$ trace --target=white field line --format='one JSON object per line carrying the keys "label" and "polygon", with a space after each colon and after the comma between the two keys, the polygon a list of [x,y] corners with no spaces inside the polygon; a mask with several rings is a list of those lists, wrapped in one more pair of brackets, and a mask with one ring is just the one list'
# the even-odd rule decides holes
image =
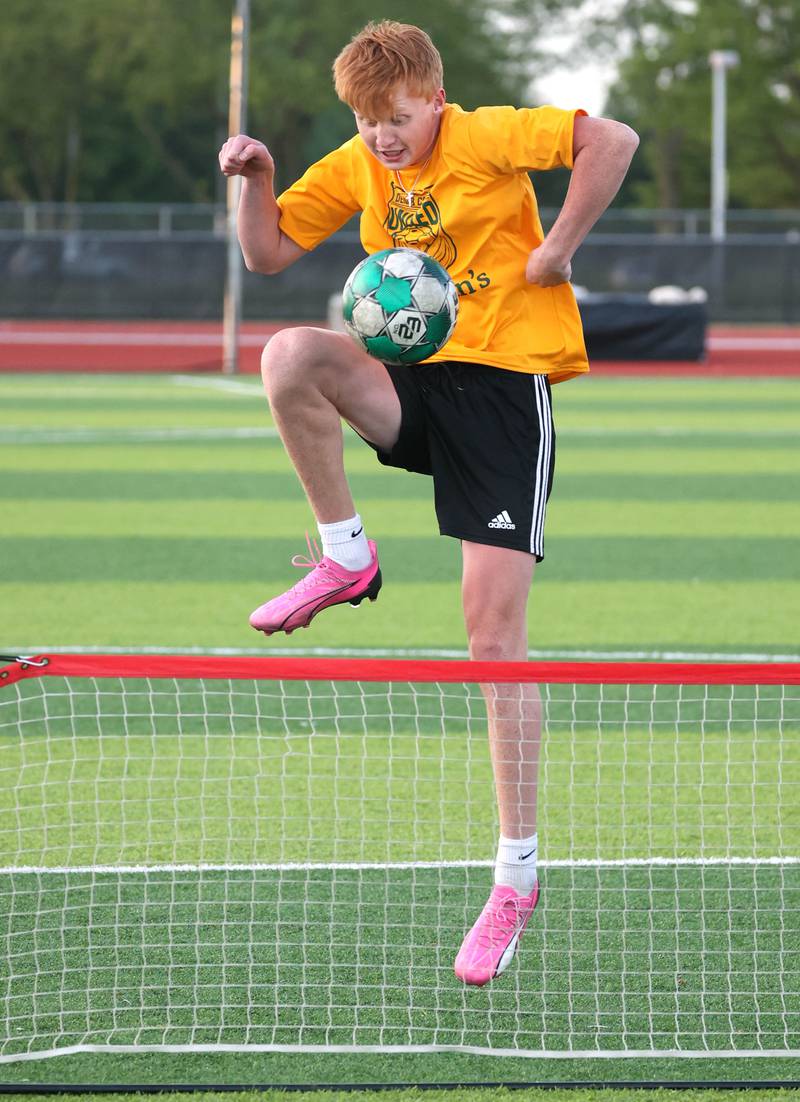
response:
{"label": "white field line", "polygon": [[209,389],[251,397],[263,398],[263,393],[259,380],[255,377],[252,383],[226,378],[185,375],[176,375],[169,378],[175,386],[202,389]]}
{"label": "white field line", "polygon": [[[119,865],[33,866],[0,866],[0,875],[139,875],[169,873],[187,873],[195,875],[210,872],[248,872],[365,871],[476,868],[494,868],[495,860],[462,860],[458,861],[357,862],[289,862],[267,863],[252,862],[206,863],[166,863]],[[666,868],[682,867],[702,868],[715,867],[750,867],[775,866],[781,867],[800,866],[800,856],[772,856],[760,858],[734,857],[659,857],[618,859],[586,858],[545,860],[538,862],[538,867],[544,869]]]}
{"label": "white field line", "polygon": [[725,1059],[783,1059],[800,1057],[800,1049],[722,1049],[718,1050],[648,1049],[559,1050],[502,1048],[449,1044],[416,1045],[272,1044],[228,1044],[224,1043],[111,1045],[87,1043],[29,1052],[0,1054],[0,1063],[40,1060],[82,1054],[104,1054],[185,1053],[189,1054],[234,1053],[268,1053],[272,1052],[318,1054],[419,1054],[450,1053],[491,1057],[535,1059],[543,1060],[694,1059],[712,1060]]}
{"label": "white field line", "polygon": [[257,439],[262,438],[271,439],[279,437],[277,429],[267,426],[243,426],[239,427],[222,427],[192,428],[172,427],[152,429],[128,428],[116,428],[100,429],[85,427],[77,427],[73,429],[44,429],[8,428],[0,429],[0,445],[12,445],[73,444],[99,442],[119,442],[124,443],[198,440]]}
{"label": "white field line", "polygon": [[[110,654],[179,655],[229,657],[273,656],[414,659],[445,659],[468,660],[466,649],[446,648],[354,648],[318,647],[208,647],[122,646],[40,645],[6,646],[5,651],[22,656],[42,654]],[[778,654],[755,652],[713,652],[666,650],[555,649],[530,649],[527,657],[532,660],[578,661],[624,661],[744,663],[785,663],[800,662],[800,653]]]}

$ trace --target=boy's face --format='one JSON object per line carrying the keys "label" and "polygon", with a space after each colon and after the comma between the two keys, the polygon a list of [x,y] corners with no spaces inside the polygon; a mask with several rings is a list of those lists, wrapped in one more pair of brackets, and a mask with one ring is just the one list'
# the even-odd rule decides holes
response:
{"label": "boy's face", "polygon": [[430,100],[408,95],[404,86],[399,86],[392,100],[392,112],[387,117],[379,119],[369,118],[355,112],[356,125],[360,136],[371,153],[386,167],[398,169],[425,161],[432,151],[438,135],[445,99],[444,89],[439,89]]}

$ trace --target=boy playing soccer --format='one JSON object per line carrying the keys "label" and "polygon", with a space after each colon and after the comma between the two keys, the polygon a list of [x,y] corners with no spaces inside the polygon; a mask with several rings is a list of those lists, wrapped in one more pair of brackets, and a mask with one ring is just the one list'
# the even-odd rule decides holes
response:
{"label": "boy playing soccer", "polygon": [[[461,294],[458,324],[446,347],[419,366],[387,366],[369,357],[347,335],[305,326],[279,332],[263,351],[262,374],[273,416],[319,525],[323,554],[299,583],[253,612],[250,623],[267,635],[307,625],[316,613],[338,603],[375,599],[381,586],[377,552],[356,511],[343,468],[342,418],[364,438],[384,464],[432,475],[439,531],[462,541],[462,602],[472,660],[522,661],[527,658],[526,604],[535,564],[542,559],[545,510],[553,478],[554,448],[550,385],[589,370],[570,279],[572,255],[619,188],[639,140],[625,124],[552,108],[484,107],[469,113],[445,100],[441,58],[427,34],[417,27],[387,21],[366,26],[341,52],[333,66],[337,95],[353,109],[358,134],[315,164],[276,200],[273,189],[274,163],[266,145],[244,134],[229,138],[218,155],[223,173],[243,176],[238,228],[247,268],[270,275],[283,270],[361,211],[361,239],[366,253],[403,245],[428,252],[448,269]],[[536,813],[540,704],[536,686],[485,686],[501,830],[492,893],[455,959],[455,972],[464,983],[482,985],[507,968],[538,899]],[[571,182],[558,219],[544,238],[528,171],[571,167]]]}

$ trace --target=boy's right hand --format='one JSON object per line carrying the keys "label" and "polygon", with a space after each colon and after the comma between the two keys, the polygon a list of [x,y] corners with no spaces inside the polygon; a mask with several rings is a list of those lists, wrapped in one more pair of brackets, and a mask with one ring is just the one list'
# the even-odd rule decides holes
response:
{"label": "boy's right hand", "polygon": [[261,142],[246,135],[241,134],[229,138],[223,145],[219,153],[219,162],[222,173],[229,177],[239,175],[248,178],[263,176],[270,180],[274,175],[274,161],[266,146]]}

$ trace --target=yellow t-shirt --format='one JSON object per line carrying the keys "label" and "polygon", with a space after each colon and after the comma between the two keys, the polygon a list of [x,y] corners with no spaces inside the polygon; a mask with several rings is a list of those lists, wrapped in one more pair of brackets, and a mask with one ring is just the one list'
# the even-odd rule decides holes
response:
{"label": "yellow t-shirt", "polygon": [[[452,103],[444,108],[439,136],[429,162],[419,175],[410,206],[394,172],[381,164],[357,135],[316,163],[278,198],[281,230],[302,247],[311,250],[360,210],[360,241],[368,255],[386,248],[406,246],[426,251],[448,270],[459,291],[459,316],[453,334],[442,350],[425,362],[448,360],[480,363],[525,373],[546,373],[554,383],[588,371],[580,318],[570,284],[545,288],[526,282],[525,268],[530,251],[544,240],[537,204],[528,171],[572,166],[573,125],[576,113],[547,106],[538,108],[483,107],[469,113]],[[409,188],[418,168],[414,166],[402,171],[402,182]]]}

